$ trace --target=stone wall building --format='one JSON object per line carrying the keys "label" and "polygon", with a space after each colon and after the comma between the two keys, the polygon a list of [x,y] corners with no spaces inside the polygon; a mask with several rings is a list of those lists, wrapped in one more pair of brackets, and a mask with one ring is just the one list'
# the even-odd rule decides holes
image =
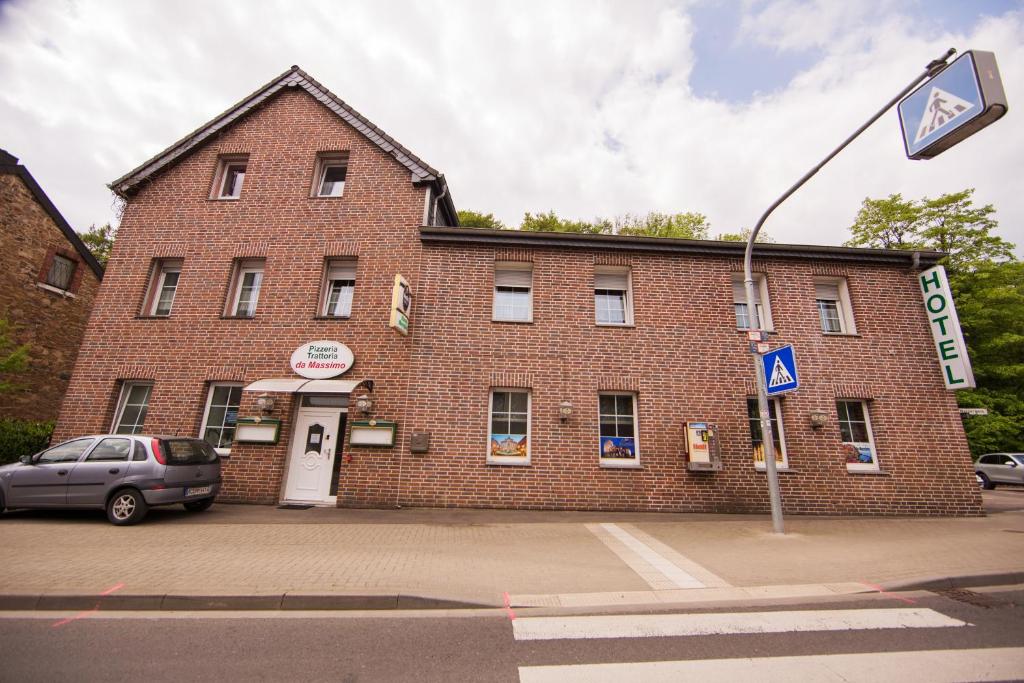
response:
{"label": "stone wall building", "polygon": [[80,344],[103,274],[103,269],[24,166],[8,152],[0,149],[0,316],[10,323],[10,337],[16,345],[29,344],[30,370],[4,379],[22,386],[17,391],[0,394],[0,416],[29,420],[56,420],[78,353]]}
{"label": "stone wall building", "polygon": [[[218,117],[111,185],[127,202],[117,241],[58,427],[58,438],[108,430],[203,435],[225,455],[223,500],[260,503],[297,502],[345,506],[460,506],[559,509],[761,512],[769,509],[758,423],[749,410],[754,393],[745,304],[736,298],[743,248],[737,243],[485,230],[460,227],[445,177],[295,66]],[[915,276],[941,254],[765,243],[754,250],[760,305],[773,344],[794,343],[799,357],[801,388],[774,401],[784,509],[806,514],[980,514],[980,499],[954,397],[945,390]],[[711,423],[722,469],[697,472],[688,467],[687,423]]]}

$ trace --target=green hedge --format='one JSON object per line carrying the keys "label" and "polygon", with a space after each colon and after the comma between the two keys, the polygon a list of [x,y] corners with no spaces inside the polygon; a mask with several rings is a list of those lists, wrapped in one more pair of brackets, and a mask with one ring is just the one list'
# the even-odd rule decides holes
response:
{"label": "green hedge", "polygon": [[17,420],[6,418],[0,420],[0,464],[4,464],[17,461],[20,456],[35,453],[46,448],[49,444],[54,427],[54,422],[50,421],[41,422]]}

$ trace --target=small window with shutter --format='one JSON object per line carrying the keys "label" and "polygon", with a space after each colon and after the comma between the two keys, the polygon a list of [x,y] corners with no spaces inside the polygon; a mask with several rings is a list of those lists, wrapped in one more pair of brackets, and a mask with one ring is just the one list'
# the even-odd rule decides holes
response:
{"label": "small window with shutter", "polygon": [[856,334],[846,281],[842,279],[815,279],[815,299],[822,331],[826,334]]}
{"label": "small window with shutter", "polygon": [[595,321],[599,325],[633,325],[632,306],[630,291],[630,269],[618,268],[599,268],[595,270],[594,281]]}
{"label": "small window with shutter", "polygon": [[[766,281],[764,275],[754,274],[754,301],[760,329],[765,330],[774,330],[768,299]],[[751,322],[746,299],[745,285],[742,276],[732,278],[733,303],[737,329],[750,329]]]}
{"label": "small window with shutter", "polygon": [[327,262],[322,315],[329,317],[349,317],[351,313],[356,276],[356,261],[352,259],[334,259]]}
{"label": "small window with shutter", "polygon": [[494,276],[493,320],[511,322],[532,322],[532,264],[515,262],[496,262]]}

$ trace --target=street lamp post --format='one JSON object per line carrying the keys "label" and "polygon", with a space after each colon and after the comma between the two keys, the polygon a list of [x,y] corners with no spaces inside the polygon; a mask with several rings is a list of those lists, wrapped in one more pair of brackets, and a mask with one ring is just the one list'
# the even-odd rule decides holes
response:
{"label": "street lamp post", "polygon": [[[943,56],[929,63],[923,72],[821,161],[793,185],[766,210],[752,230],[747,242],[744,259],[744,280],[746,301],[750,330],[761,332],[761,322],[754,304],[754,284],[752,274],[752,251],[757,235],[770,214],[862,133],[923,81],[936,75],[946,67],[948,59],[956,52],[951,47]],[[768,481],[773,527],[774,533],[784,534],[784,525],[775,456],[774,440],[763,366],[756,346],[750,345],[755,368],[758,409],[765,456],[765,467]]]}

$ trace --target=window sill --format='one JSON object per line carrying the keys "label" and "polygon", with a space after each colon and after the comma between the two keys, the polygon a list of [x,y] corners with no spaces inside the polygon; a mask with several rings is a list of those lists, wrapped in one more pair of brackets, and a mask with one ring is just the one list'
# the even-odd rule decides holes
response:
{"label": "window sill", "polygon": [[76,295],[67,290],[64,290],[48,284],[40,282],[36,282],[36,286],[42,289],[59,295],[65,298],[77,298]]}
{"label": "window sill", "polygon": [[224,202],[239,201],[241,197],[211,197],[208,201],[220,202]]}
{"label": "window sill", "polygon": [[856,338],[862,336],[858,333],[836,332],[826,332],[822,331],[822,336],[827,337],[851,337]]}
{"label": "window sill", "polygon": [[496,319],[492,318],[491,323],[512,324],[531,324],[534,322],[532,318],[528,320],[520,320],[500,319]]}
{"label": "window sill", "polygon": [[512,460],[494,459],[488,458],[486,462],[487,466],[504,466],[521,467],[530,466],[531,464],[530,459],[518,460]]}
{"label": "window sill", "polygon": [[225,320],[243,320],[250,321],[256,319],[256,315],[246,316],[224,315],[220,315],[220,319]]}
{"label": "window sill", "polygon": [[595,327],[608,328],[634,328],[637,326],[633,323],[605,323],[595,322]]}
{"label": "window sill", "polygon": [[171,318],[170,314],[166,315],[139,315],[135,316],[135,320],[166,320]]}
{"label": "window sill", "polygon": [[853,475],[885,476],[886,477],[891,476],[889,472],[878,469],[866,469],[852,468],[847,464],[847,473]]}
{"label": "window sill", "polygon": [[[750,328],[736,328],[736,331],[746,336],[749,331],[750,333]],[[770,335],[776,335],[779,333],[773,328],[769,329],[760,330]]]}
{"label": "window sill", "polygon": [[[776,473],[795,473],[798,471],[794,469],[789,467],[776,466]],[[766,473],[766,467],[764,466],[755,465],[755,470],[760,473]]]}
{"label": "window sill", "polygon": [[606,469],[626,469],[639,470],[643,469],[642,464],[634,461],[618,462],[607,460],[603,460],[599,463],[601,468]]}
{"label": "window sill", "polygon": [[338,321],[349,320],[351,316],[338,316],[320,315],[316,315],[311,319],[319,321]]}
{"label": "window sill", "polygon": [[329,199],[334,200],[343,199],[345,195],[310,195],[309,199]]}

